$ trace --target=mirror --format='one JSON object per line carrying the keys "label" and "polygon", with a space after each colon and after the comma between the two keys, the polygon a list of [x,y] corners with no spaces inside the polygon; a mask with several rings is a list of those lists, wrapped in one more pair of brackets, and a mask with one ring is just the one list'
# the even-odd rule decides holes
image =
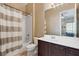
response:
{"label": "mirror", "polygon": [[65,10],[61,12],[60,13],[60,17],[61,23],[60,27],[61,25],[61,35],[64,36],[75,37],[76,35],[76,28],[75,15],[75,10],[73,9],[68,9],[70,10]]}
{"label": "mirror", "polygon": [[[75,37],[79,37],[79,6],[78,8],[79,4],[69,3],[64,3],[64,4],[57,7],[56,8],[52,8],[46,11],[45,12],[46,26],[46,34],[49,35],[53,35],[62,36]],[[76,4],[76,8],[75,6]]]}

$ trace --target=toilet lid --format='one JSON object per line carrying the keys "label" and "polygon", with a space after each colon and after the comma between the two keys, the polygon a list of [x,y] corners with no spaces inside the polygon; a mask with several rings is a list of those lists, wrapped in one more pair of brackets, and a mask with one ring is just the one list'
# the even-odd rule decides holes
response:
{"label": "toilet lid", "polygon": [[28,48],[32,48],[36,47],[36,44],[29,44],[25,47]]}

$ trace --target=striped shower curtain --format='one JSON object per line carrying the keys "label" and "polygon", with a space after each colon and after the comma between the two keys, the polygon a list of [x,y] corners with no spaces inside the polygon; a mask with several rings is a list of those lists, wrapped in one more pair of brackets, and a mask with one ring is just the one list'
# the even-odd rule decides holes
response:
{"label": "striped shower curtain", "polygon": [[3,4],[0,4],[0,55],[3,56],[15,51],[20,49],[22,46],[22,33],[20,32],[22,32],[21,28],[22,30],[21,22],[22,16],[22,12],[10,7]]}

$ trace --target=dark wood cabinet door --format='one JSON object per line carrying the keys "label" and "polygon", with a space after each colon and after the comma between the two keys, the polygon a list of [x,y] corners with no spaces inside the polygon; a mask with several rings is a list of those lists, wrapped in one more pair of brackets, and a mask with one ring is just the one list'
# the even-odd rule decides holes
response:
{"label": "dark wood cabinet door", "polygon": [[53,56],[65,56],[65,47],[63,46],[58,45],[54,44],[51,44],[50,51],[51,52],[50,55]]}
{"label": "dark wood cabinet door", "polygon": [[38,43],[38,55],[41,56],[79,56],[79,49],[76,49],[64,46],[60,45],[47,42],[39,40]]}
{"label": "dark wood cabinet door", "polygon": [[66,56],[79,56],[79,50],[77,49],[72,48],[68,47],[66,49]]}
{"label": "dark wood cabinet door", "polygon": [[41,56],[49,56],[49,45],[50,43],[39,40],[38,43],[38,55]]}
{"label": "dark wood cabinet door", "polygon": [[50,43],[50,50],[48,51],[50,51],[49,55],[51,56],[55,56],[54,49],[55,51],[55,45]]}

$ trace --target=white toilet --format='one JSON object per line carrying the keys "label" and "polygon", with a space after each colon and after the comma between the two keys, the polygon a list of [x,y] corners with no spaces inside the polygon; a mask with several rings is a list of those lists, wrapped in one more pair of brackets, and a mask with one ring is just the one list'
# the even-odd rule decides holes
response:
{"label": "white toilet", "polygon": [[34,37],[34,43],[30,41],[26,44],[25,42],[24,47],[26,49],[27,53],[28,56],[32,56],[37,55],[37,51],[38,49],[37,44],[38,46],[38,41],[36,37]]}

